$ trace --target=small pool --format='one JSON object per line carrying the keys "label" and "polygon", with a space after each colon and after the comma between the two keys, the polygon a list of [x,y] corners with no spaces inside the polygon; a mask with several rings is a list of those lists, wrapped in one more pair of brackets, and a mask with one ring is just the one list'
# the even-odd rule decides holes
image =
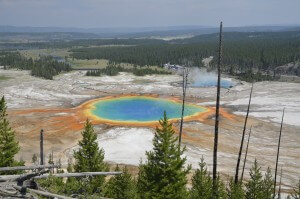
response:
{"label": "small pool", "polygon": [[[91,108],[90,113],[100,119],[105,120],[124,122],[150,122],[157,121],[162,118],[164,110],[166,111],[169,119],[179,119],[181,116],[181,103],[173,100],[163,99],[153,97],[143,96],[125,96],[127,97],[122,97],[107,99],[99,99],[99,101],[94,102]],[[185,117],[194,115],[201,112],[205,112],[206,108],[199,106],[191,104],[187,104],[185,107]]]}

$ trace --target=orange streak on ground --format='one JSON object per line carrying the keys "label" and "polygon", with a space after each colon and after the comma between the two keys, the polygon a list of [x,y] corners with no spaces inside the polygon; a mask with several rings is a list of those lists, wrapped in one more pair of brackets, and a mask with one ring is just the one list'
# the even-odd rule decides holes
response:
{"label": "orange streak on ground", "polygon": [[221,107],[220,112],[221,117],[223,117],[230,120],[234,120],[238,117],[237,116],[228,112],[224,109],[222,109]]}
{"label": "orange streak on ground", "polygon": [[[74,146],[81,137],[80,131],[83,130],[85,122],[88,117],[94,125],[122,126],[155,128],[160,125],[158,122],[138,123],[122,123],[106,121],[100,121],[90,117],[85,113],[89,104],[100,99],[93,99],[73,108],[60,108],[32,109],[14,110],[10,109],[8,112],[12,127],[16,130],[18,138],[25,156],[25,159],[30,160],[34,152],[35,154],[39,143],[39,133],[42,128],[45,132],[45,150],[48,151],[54,150],[54,152],[66,157],[63,154],[65,150]],[[196,142],[208,144],[211,138],[210,133],[196,128],[190,128],[184,124],[183,133],[183,141],[196,143]],[[215,108],[211,107],[204,107],[208,110],[192,117],[188,117],[184,119],[185,122],[192,121],[200,122],[207,125],[213,125],[214,121],[213,119],[215,112]],[[221,119],[235,120],[235,116],[229,113],[224,109],[220,109]],[[174,130],[177,135],[179,131],[178,124],[179,120],[171,120],[174,125]],[[172,97],[173,98],[163,98],[166,99],[173,100],[181,103],[180,99]],[[100,98],[103,99],[111,99],[121,96],[110,96],[112,97]],[[152,95],[149,97],[159,97],[156,95]],[[133,97],[137,95],[129,95]],[[196,137],[193,135],[201,135]]]}
{"label": "orange streak on ground", "polygon": [[23,114],[39,113],[54,113],[69,112],[71,111],[71,109],[63,108],[57,108],[53,109],[29,109],[19,110],[15,110],[9,111],[15,114],[21,114],[25,115]]}

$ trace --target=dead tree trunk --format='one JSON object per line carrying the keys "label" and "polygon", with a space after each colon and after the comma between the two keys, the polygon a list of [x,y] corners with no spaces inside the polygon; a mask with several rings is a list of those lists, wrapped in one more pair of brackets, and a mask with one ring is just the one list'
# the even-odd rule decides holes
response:
{"label": "dead tree trunk", "polygon": [[239,183],[238,182],[239,168],[241,157],[242,152],[243,148],[244,139],[247,126],[247,122],[250,108],[252,95],[253,89],[253,82],[252,85],[250,93],[249,101],[246,115],[244,125],[242,137],[239,151],[237,163],[236,167],[235,180],[235,184]]}
{"label": "dead tree trunk", "polygon": [[248,137],[247,145],[244,159],[243,167],[240,181],[242,182],[243,180],[244,172],[247,158],[248,148],[251,134],[252,128],[251,126],[250,129]]}
{"label": "dead tree trunk", "polygon": [[281,191],[282,177],[282,168],[281,166],[280,180],[279,188],[278,193],[278,199],[281,199]]}
{"label": "dead tree trunk", "polygon": [[276,161],[275,174],[274,183],[274,187],[273,198],[275,198],[276,191],[276,187],[277,173],[278,166],[279,154],[280,150],[281,138],[283,123],[285,109],[284,107],[282,115],[282,119],[280,129],[278,144],[277,155]]}
{"label": "dead tree trunk", "polygon": [[187,82],[189,71],[188,69],[184,68],[183,71],[183,76],[182,87],[183,95],[182,100],[182,104],[181,119],[180,123],[179,140],[179,149],[180,151],[180,147],[182,138],[183,122],[184,115],[185,103],[186,92],[187,86]]}
{"label": "dead tree trunk", "polygon": [[43,144],[43,129],[41,129],[40,134],[40,165],[44,165],[44,159]]}
{"label": "dead tree trunk", "polygon": [[219,43],[219,48],[218,67],[218,73],[217,92],[216,106],[215,123],[215,129],[214,142],[213,161],[213,187],[216,188],[217,184],[217,159],[218,141],[219,123],[219,115],[220,97],[220,88],[221,72],[221,68],[222,50],[222,21],[220,24]]}

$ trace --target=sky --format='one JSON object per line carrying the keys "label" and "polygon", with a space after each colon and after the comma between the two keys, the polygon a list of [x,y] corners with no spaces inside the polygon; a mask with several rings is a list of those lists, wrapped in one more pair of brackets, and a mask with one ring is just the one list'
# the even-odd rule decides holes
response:
{"label": "sky", "polygon": [[0,25],[20,26],[51,27],[68,27],[91,28],[137,27],[155,27],[172,26],[193,25],[216,26],[223,20],[224,26],[272,25],[300,25],[300,0],[0,0]]}

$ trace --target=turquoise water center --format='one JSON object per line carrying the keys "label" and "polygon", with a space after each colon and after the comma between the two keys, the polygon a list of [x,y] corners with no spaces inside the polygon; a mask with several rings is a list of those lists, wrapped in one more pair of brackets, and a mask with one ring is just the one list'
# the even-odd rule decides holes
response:
{"label": "turquoise water center", "polygon": [[[115,121],[128,122],[150,122],[157,121],[162,118],[164,110],[166,112],[169,119],[180,119],[181,115],[182,104],[178,102],[172,100],[162,99],[152,97],[136,96],[131,96],[129,97],[123,97],[101,100],[97,101],[94,103],[90,113],[100,119]],[[184,114],[185,117],[194,115],[200,112],[204,112],[206,109],[200,106],[190,104],[186,104]]]}

